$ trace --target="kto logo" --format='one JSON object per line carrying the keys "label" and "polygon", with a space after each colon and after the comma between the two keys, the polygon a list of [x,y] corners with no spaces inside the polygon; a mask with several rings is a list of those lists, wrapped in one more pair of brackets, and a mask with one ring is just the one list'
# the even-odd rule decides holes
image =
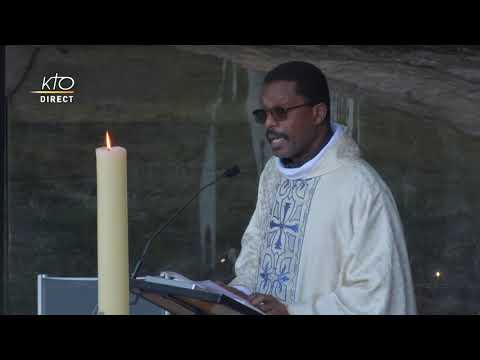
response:
{"label": "kto logo", "polygon": [[31,93],[36,94],[41,94],[40,99],[40,103],[72,103],[73,101],[75,91],[73,89],[75,85],[75,81],[72,77],[64,76],[59,76],[57,72],[55,75],[48,78],[44,76],[41,90],[31,91]]}

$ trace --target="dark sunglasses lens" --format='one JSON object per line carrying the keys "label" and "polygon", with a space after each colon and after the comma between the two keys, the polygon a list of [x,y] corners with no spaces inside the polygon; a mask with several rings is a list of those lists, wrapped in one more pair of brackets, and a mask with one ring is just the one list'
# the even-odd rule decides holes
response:
{"label": "dark sunglasses lens", "polygon": [[275,118],[275,119],[280,120],[284,120],[287,116],[287,112],[284,108],[278,107],[276,107],[272,109],[272,113]]}
{"label": "dark sunglasses lens", "polygon": [[256,110],[253,112],[254,118],[255,116],[255,121],[260,124],[264,124],[266,120],[267,116],[265,111],[263,110]]}

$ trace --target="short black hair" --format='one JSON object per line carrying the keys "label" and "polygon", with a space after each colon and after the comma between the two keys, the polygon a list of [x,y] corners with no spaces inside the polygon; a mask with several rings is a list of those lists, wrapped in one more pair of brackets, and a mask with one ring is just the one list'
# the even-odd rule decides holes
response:
{"label": "short black hair", "polygon": [[322,71],[316,66],[310,63],[299,61],[292,61],[277,66],[267,74],[264,80],[264,85],[277,81],[291,81],[296,83],[296,93],[299,95],[304,97],[307,102],[311,102],[313,104],[324,103],[327,107],[327,115],[326,119],[328,124],[330,123],[330,95],[328,83],[326,78]]}

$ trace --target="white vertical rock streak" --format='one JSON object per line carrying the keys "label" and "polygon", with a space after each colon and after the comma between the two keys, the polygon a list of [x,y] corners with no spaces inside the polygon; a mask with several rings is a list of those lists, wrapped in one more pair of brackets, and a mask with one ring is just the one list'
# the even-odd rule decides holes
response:
{"label": "white vertical rock streak", "polygon": [[355,104],[353,98],[347,98],[346,103],[346,109],[347,113],[346,115],[347,121],[348,131],[351,136],[354,136],[354,130],[355,126],[354,121],[354,108]]}
{"label": "white vertical rock streak", "polygon": [[333,123],[338,123],[346,125],[348,133],[355,139],[358,144],[360,144],[360,102],[356,99],[352,97],[347,97],[335,92],[331,92],[331,103],[330,107],[331,121]]}
{"label": "white vertical rock streak", "polygon": [[248,70],[248,94],[246,104],[247,121],[248,121],[251,131],[252,144],[255,161],[257,168],[258,177],[259,177],[267,161],[272,155],[270,147],[266,142],[264,126],[256,123],[252,114],[253,111],[261,106],[260,101],[263,83],[264,74],[260,72],[252,70]]}
{"label": "white vertical rock streak", "polygon": [[[216,255],[216,185],[212,185],[201,193],[199,197],[199,216],[200,234],[201,256],[202,264],[212,269],[214,268]],[[200,187],[202,187],[216,179],[216,130],[217,112],[223,101],[223,96],[225,88],[225,84],[227,65],[227,60],[224,59],[222,66],[222,78],[215,101],[209,106],[209,110],[211,118],[208,135],[204,161],[202,167]]]}
{"label": "white vertical rock streak", "polygon": [[238,84],[237,75],[238,77],[237,65],[236,63],[232,63],[232,100],[235,101],[237,97],[238,89]]}
{"label": "white vertical rock streak", "polygon": [[360,101],[357,100],[356,103],[355,111],[356,125],[356,136],[357,144],[360,145],[361,143],[361,118],[360,105]]}
{"label": "white vertical rock streak", "polygon": [[337,97],[338,97],[336,93],[332,93],[331,97],[330,114],[330,119],[331,123],[333,123],[337,122],[338,115],[337,112]]}

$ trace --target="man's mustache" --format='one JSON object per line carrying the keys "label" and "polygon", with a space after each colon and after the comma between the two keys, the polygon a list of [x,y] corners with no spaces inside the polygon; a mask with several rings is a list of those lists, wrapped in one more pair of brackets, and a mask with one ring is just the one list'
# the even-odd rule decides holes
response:
{"label": "man's mustache", "polygon": [[267,140],[268,141],[270,142],[271,141],[270,138],[282,138],[286,140],[290,140],[289,139],[288,135],[281,133],[275,131],[271,129],[269,129],[268,131],[267,129],[265,136]]}

